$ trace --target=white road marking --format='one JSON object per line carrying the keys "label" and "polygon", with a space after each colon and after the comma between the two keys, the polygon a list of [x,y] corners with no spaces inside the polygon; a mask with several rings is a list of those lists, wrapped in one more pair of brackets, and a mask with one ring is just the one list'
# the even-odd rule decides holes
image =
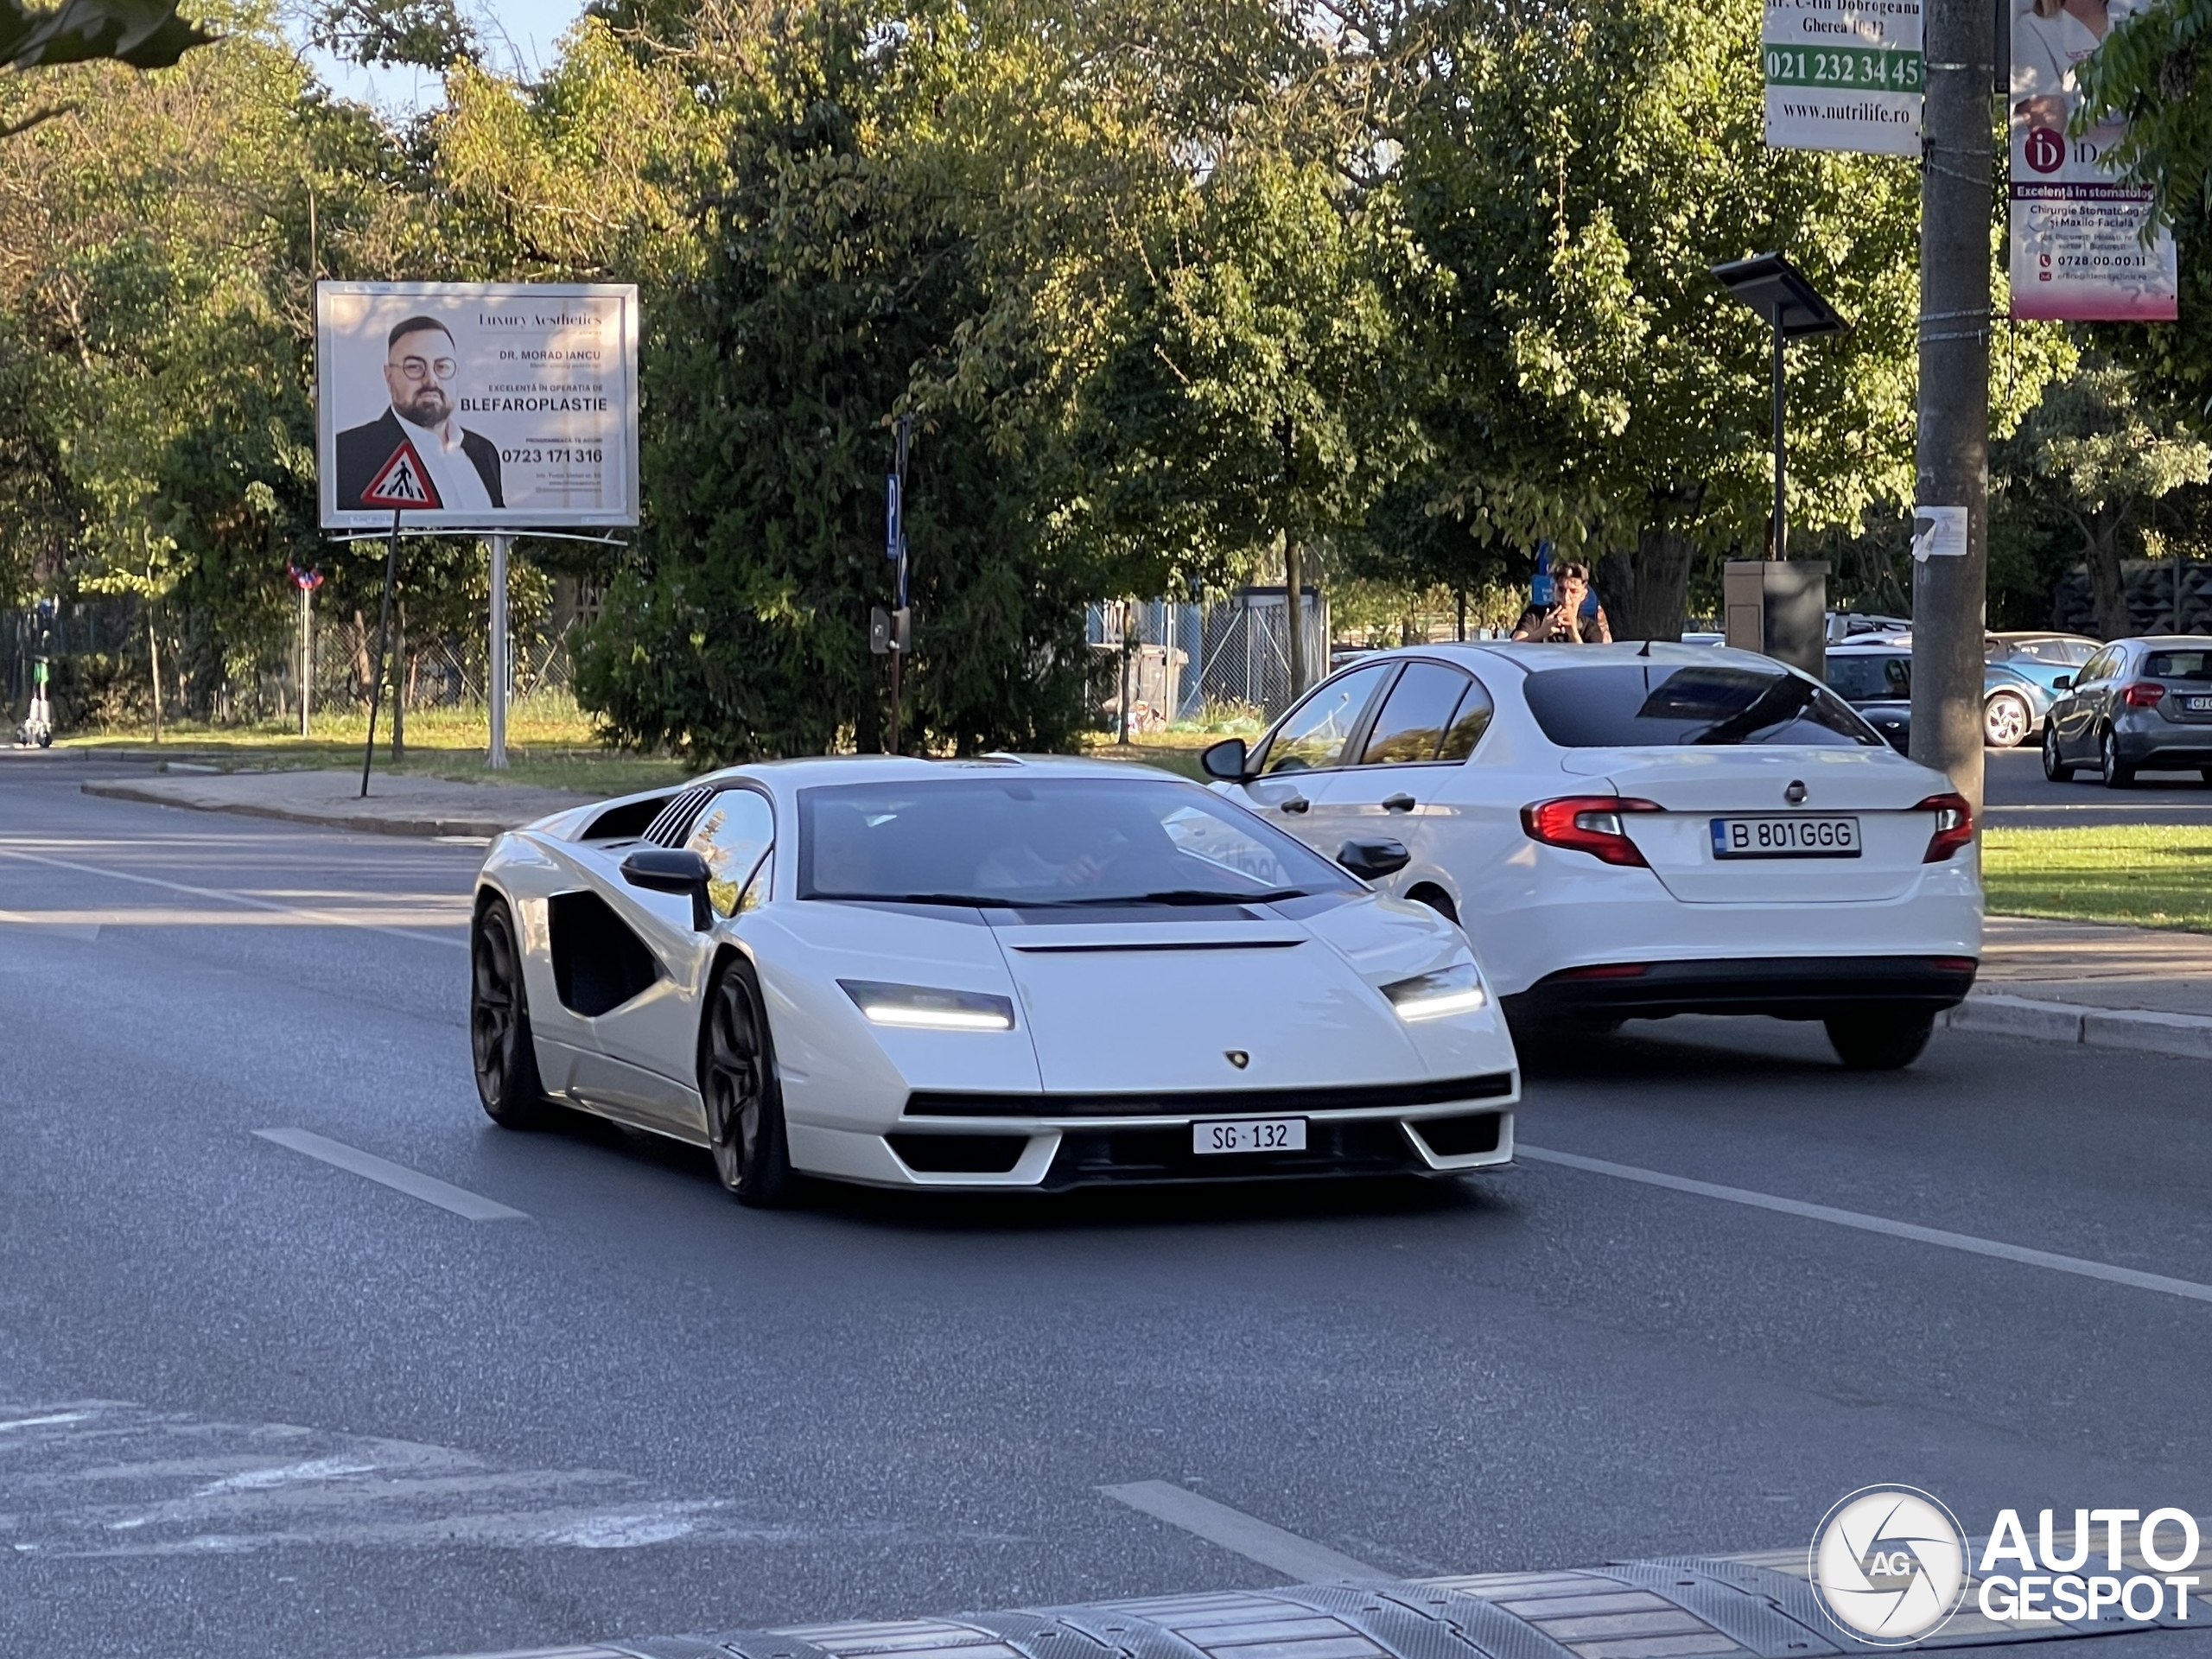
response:
{"label": "white road marking", "polygon": [[2212,1302],[2212,1286],[1884,1217],[1522,1144],[1515,1148],[1519,1157],[1727,1202],[2200,1301]]}
{"label": "white road marking", "polygon": [[0,1433],[46,1426],[68,1424],[86,1421],[91,1414],[75,1412],[53,1414],[19,1419],[0,1423]]}
{"label": "white road marking", "polygon": [[134,873],[97,867],[0,845],[1,855],[79,873],[157,887],[197,898],[217,899],[251,908],[297,917],[315,925],[374,931],[392,937],[466,950],[467,941],[364,920],[356,916],[290,905],[228,890],[207,888]]}
{"label": "white road marking", "polygon": [[[276,1423],[220,1421],[119,1402],[0,1402],[0,1424],[14,1419],[18,1428],[0,1439],[0,1547],[20,1557],[114,1559],[232,1554],[302,1548],[623,1551],[652,1547],[784,1548],[817,1557],[854,1548],[874,1553],[948,1537],[942,1527],[873,1521],[790,1525],[763,1516],[737,1497],[667,1494],[620,1471],[505,1466],[452,1447]],[[951,1536],[988,1548],[1035,1541],[964,1529]]]}
{"label": "white road marking", "polygon": [[278,1128],[252,1130],[254,1135],[393,1189],[474,1222],[530,1219],[524,1212],[442,1180],[347,1145],[302,1129]]}
{"label": "white road marking", "polygon": [[1099,1487],[1103,1494],[1300,1582],[1327,1582],[1361,1579],[1387,1579],[1395,1576],[1169,1482],[1156,1480]]}

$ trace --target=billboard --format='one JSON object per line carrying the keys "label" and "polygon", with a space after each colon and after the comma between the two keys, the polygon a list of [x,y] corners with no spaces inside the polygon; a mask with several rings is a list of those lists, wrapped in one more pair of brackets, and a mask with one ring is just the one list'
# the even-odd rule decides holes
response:
{"label": "billboard", "polygon": [[1923,81],[1922,0],[1764,0],[1762,51],[1765,95],[1766,144],[1770,147],[1919,156]]}
{"label": "billboard", "polygon": [[321,525],[332,530],[388,528],[396,507],[418,527],[512,531],[635,524],[638,520],[638,289],[629,284],[317,283],[318,473]]}
{"label": "billboard", "polygon": [[2122,120],[2101,124],[2079,137],[2069,136],[2069,124],[2081,104],[2074,68],[2138,8],[2133,0],[2089,0],[2080,7],[2056,0],[2007,0],[2011,11],[2010,175],[2011,315],[2017,319],[2171,321],[2177,317],[2177,255],[2170,229],[2145,238],[2151,219],[2151,191],[2116,183],[2102,158],[2126,130]]}

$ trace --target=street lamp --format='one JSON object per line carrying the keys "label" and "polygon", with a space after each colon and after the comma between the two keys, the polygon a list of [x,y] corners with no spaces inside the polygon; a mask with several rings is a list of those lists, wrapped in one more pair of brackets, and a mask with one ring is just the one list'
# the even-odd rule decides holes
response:
{"label": "street lamp", "polygon": [[1808,279],[1777,251],[1712,266],[1712,275],[1732,296],[1759,315],[1773,329],[1772,376],[1774,486],[1770,556],[1777,561],[1786,559],[1784,397],[1784,347],[1789,340],[1846,333],[1850,326],[1814,289]]}

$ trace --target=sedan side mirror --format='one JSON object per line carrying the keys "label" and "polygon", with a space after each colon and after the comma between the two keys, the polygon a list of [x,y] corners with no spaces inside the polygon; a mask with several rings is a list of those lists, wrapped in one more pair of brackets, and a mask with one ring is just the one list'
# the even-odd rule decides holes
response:
{"label": "sedan side mirror", "polygon": [[1210,777],[1224,781],[1243,783],[1249,776],[1247,745],[1242,737],[1231,737],[1208,747],[1202,752],[1200,760],[1202,770]]}
{"label": "sedan side mirror", "polygon": [[627,855],[620,868],[628,884],[648,890],[690,896],[692,901],[692,928],[698,932],[710,930],[713,918],[708,893],[710,869],[704,857],[694,850],[642,848]]}
{"label": "sedan side mirror", "polygon": [[2058,691],[2069,690],[2073,686],[2074,679],[2071,675],[2060,675],[2054,677],[2052,683],[2053,690]]}
{"label": "sedan side mirror", "polygon": [[1337,863],[1364,880],[1377,880],[1403,869],[1410,861],[1410,854],[1402,842],[1393,838],[1351,839],[1343,842],[1337,855]]}

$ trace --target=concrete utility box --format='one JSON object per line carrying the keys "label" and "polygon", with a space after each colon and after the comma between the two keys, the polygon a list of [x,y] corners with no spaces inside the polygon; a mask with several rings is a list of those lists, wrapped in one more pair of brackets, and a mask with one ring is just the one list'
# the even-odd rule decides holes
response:
{"label": "concrete utility box", "polygon": [[1724,626],[1728,646],[1764,653],[1819,678],[1824,674],[1826,620],[1826,581],[1831,567],[1824,561],[1731,561],[1724,567]]}

